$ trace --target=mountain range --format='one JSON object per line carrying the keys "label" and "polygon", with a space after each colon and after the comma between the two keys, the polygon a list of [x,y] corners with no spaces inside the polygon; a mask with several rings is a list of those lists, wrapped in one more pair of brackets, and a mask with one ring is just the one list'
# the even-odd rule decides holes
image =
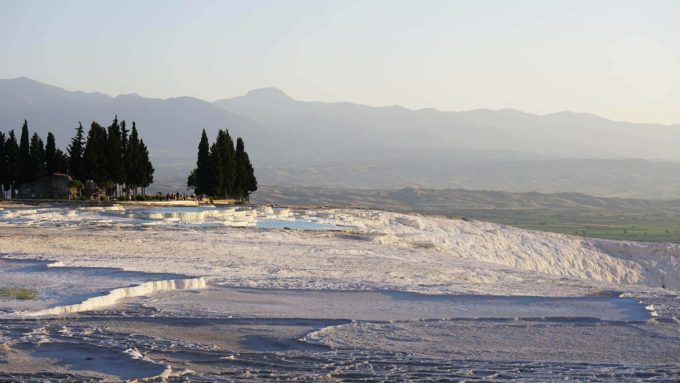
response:
{"label": "mountain range", "polygon": [[567,210],[576,209],[583,212],[592,211],[658,211],[663,210],[676,212],[680,206],[680,200],[655,200],[608,197],[595,197],[578,193],[539,193],[535,192],[517,193],[483,190],[406,188],[390,190],[346,189],[323,187],[297,187],[263,186],[259,192],[263,200],[285,206],[290,205],[294,206],[355,207],[367,209],[384,209],[396,211],[410,211],[448,215],[463,211],[478,210],[484,211],[505,210]]}
{"label": "mountain range", "polygon": [[411,110],[398,106],[374,107],[347,102],[313,102],[296,100],[275,88],[255,89],[244,96],[210,102],[190,97],[159,99],[130,94],[114,97],[100,93],[70,91],[26,78],[0,80],[0,130],[19,129],[24,119],[28,120],[30,129],[45,135],[48,130],[54,132],[61,147],[66,145],[79,121],[86,125],[93,120],[107,124],[117,115],[122,119],[136,122],[149,148],[156,169],[155,186],[158,190],[181,187],[193,165],[201,129],[205,129],[212,140],[218,129],[227,128],[233,136],[243,136],[261,185],[392,189],[407,187],[492,189],[514,192],[578,192],[604,196],[680,199],[680,125],[643,124],[613,121],[595,115],[569,112],[536,115],[513,110],[479,110],[456,112],[431,109]]}

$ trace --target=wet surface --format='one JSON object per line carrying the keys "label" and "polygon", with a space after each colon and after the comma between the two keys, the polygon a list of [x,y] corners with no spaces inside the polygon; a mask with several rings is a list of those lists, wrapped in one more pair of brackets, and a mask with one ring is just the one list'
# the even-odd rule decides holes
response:
{"label": "wet surface", "polygon": [[[680,378],[680,323],[663,313],[675,313],[678,303],[676,297],[649,297],[664,310],[660,318],[653,320],[644,302],[612,293],[585,297],[558,297],[450,295],[429,295],[397,291],[357,291],[264,289],[224,286],[213,280],[207,289],[162,291],[148,296],[128,299],[108,309],[62,318],[29,319],[11,318],[0,319],[0,381],[68,381],[149,379],[175,381],[260,381],[264,380],[409,381],[456,380],[518,381],[545,381],[553,378],[598,381],[666,381]],[[45,262],[2,260],[3,280],[43,285],[41,295],[53,297],[51,302],[72,302],[97,290],[135,282],[183,276],[168,274],[150,274],[101,268],[94,269],[47,267]],[[60,286],[66,281],[74,281],[73,286]],[[91,292],[77,290],[87,285]]]}
{"label": "wet surface", "polygon": [[[128,353],[105,347],[94,346],[83,343],[57,342],[50,342],[39,345],[31,351],[32,356],[39,358],[45,358],[53,360],[55,364],[67,366],[68,370],[77,373],[81,371],[94,372],[126,379],[136,379],[143,378],[153,375],[159,375],[165,370],[165,366],[155,363],[131,357]],[[26,347],[30,349],[30,345]]]}
{"label": "wet surface", "polygon": [[[421,298],[419,294],[387,292],[287,291],[228,288],[226,292],[246,294],[235,300],[258,295],[259,304],[234,305],[233,314],[243,317],[214,316],[209,318],[181,315],[176,311],[153,307],[157,297],[142,303],[128,303],[114,310],[86,313],[70,318],[0,320],[0,338],[6,346],[0,353],[0,380],[28,381],[40,377],[53,381],[120,380],[147,377],[161,381],[160,373],[171,370],[170,381],[239,381],[331,379],[337,381],[375,380],[388,381],[424,381],[453,379],[503,381],[543,381],[559,375],[560,379],[600,381],[669,381],[680,377],[680,326],[672,319],[638,320],[639,311],[629,308],[632,300],[607,297],[544,299],[495,297],[442,296]],[[543,310],[566,304],[609,305],[614,301],[623,304],[623,311],[614,304],[612,314],[632,316],[613,320],[577,317],[516,319],[499,317],[483,319],[424,319],[428,310],[416,311],[428,305],[489,304],[502,311],[498,301],[533,303]],[[320,308],[323,314],[338,318],[354,316],[354,319],[323,319],[295,306],[295,297],[314,305],[317,301],[332,296],[329,303],[336,310]],[[386,316],[416,310],[407,316],[422,319],[382,320],[355,319],[361,317],[372,317],[371,306]],[[342,299],[352,300],[357,306],[352,316],[343,311]],[[379,306],[397,300],[408,306],[393,307],[391,314]],[[25,373],[35,367],[32,375],[14,375],[10,369]],[[280,317],[295,312],[296,318],[270,317],[275,313]],[[254,309],[266,304],[271,313]],[[186,292],[170,292],[168,298]],[[382,296],[383,302],[373,300]]]}
{"label": "wet surface", "polygon": [[8,259],[0,257],[0,286],[7,286],[37,290],[38,300],[10,300],[0,301],[0,313],[8,313],[25,310],[34,310],[51,307],[79,303],[88,298],[105,294],[114,288],[132,286],[151,281],[183,278],[183,275],[164,273],[148,273],[128,271],[110,268],[83,268],[58,266],[46,261]]}
{"label": "wet surface", "polygon": [[[124,379],[142,376],[155,377],[168,366],[173,370],[167,381],[269,381],[273,380],[400,381],[464,380],[469,381],[544,381],[553,379],[587,381],[672,381],[680,378],[677,325],[663,321],[655,324],[592,321],[588,323],[568,323],[547,321],[436,321],[426,325],[417,321],[394,324],[329,320],[237,318],[206,319],[188,318],[148,317],[149,312],[130,306],[122,313],[107,312],[82,316],[76,321],[48,320],[38,321],[4,320],[0,336],[18,341],[0,355],[25,352],[33,363],[41,367],[31,375],[14,375],[6,370],[7,364],[0,364],[0,380],[21,381],[47,377],[51,381],[74,381]],[[504,337],[513,342],[512,348],[502,349],[511,342],[498,342]],[[440,332],[434,335],[429,327],[433,327]],[[564,344],[564,337],[570,338],[570,344]],[[117,368],[118,363],[125,363],[125,368]]]}
{"label": "wet surface", "polygon": [[384,321],[440,319],[480,319],[493,318],[517,319],[546,318],[571,320],[644,321],[651,318],[650,313],[637,299],[606,296],[572,297],[493,296],[473,295],[432,295],[395,291],[350,291],[242,288],[212,285],[209,289],[197,291],[178,291],[159,294],[146,304],[160,309],[167,314],[175,313],[181,315],[189,314],[188,310],[214,316],[226,315],[235,316],[325,318]]}

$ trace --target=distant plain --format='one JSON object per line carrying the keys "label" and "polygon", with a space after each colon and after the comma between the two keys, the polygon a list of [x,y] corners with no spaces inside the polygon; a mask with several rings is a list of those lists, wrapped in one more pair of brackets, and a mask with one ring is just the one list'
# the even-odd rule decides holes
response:
{"label": "distant plain", "polygon": [[406,188],[397,190],[339,189],[328,188],[276,187],[263,186],[254,196],[258,201],[289,205],[372,208],[403,212],[415,212],[424,214],[471,219],[499,223],[526,229],[605,239],[680,243],[680,200],[667,201],[619,198],[604,198],[575,193],[515,193],[483,190]]}

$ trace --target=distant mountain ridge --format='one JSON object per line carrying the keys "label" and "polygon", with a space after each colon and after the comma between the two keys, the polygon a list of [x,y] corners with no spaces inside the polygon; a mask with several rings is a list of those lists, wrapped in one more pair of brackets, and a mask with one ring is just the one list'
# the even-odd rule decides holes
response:
{"label": "distant mountain ridge", "polygon": [[221,127],[232,129],[238,134],[245,133],[256,125],[245,118],[214,107],[212,104],[196,98],[184,97],[165,99],[146,98],[135,94],[121,95],[114,97],[99,93],[72,92],[25,78],[9,80],[0,80],[0,122],[5,130],[19,127],[25,118],[29,121],[29,127],[43,133],[49,130],[55,132],[59,144],[66,143],[80,120],[86,127],[93,120],[106,124],[116,115],[129,121],[135,120],[148,135],[159,135],[148,140],[151,147],[157,151],[164,149],[173,150],[178,148],[185,149],[184,137],[197,141],[195,130],[205,129],[214,133]]}
{"label": "distant mountain ridge", "polygon": [[346,102],[329,103],[325,102],[296,101],[278,89],[267,88],[252,91],[245,96],[216,101],[215,104],[267,126],[288,130],[293,136],[304,130],[308,133],[322,132],[339,146],[344,141],[337,141],[345,135],[352,134],[372,149],[377,144],[392,148],[502,149],[574,158],[640,158],[660,160],[680,160],[680,125],[642,124],[612,121],[592,114],[568,112],[559,112],[546,115],[536,115],[511,109],[495,110],[482,109],[458,112],[442,111],[435,109],[410,110],[399,106],[374,107]]}
{"label": "distant mountain ridge", "polygon": [[624,198],[610,198],[596,197],[578,193],[541,193],[533,192],[519,193],[485,190],[407,188],[387,190],[373,189],[344,189],[324,187],[298,187],[264,186],[254,196],[262,201],[269,201],[282,205],[347,207],[388,209],[400,211],[435,212],[439,213],[477,209],[601,209],[612,211],[627,209],[647,209],[680,208],[680,200],[664,201]]}
{"label": "distant mountain ridge", "polygon": [[189,97],[160,99],[131,94],[113,97],[100,93],[73,92],[25,78],[0,80],[0,130],[18,129],[24,118],[28,119],[30,128],[43,135],[53,130],[61,147],[66,145],[79,121],[86,125],[93,120],[106,124],[116,115],[125,120],[136,121],[149,148],[156,168],[156,187],[164,190],[181,187],[193,165],[200,132],[204,128],[212,140],[218,129],[227,128],[233,136],[243,136],[262,185],[336,186],[355,188],[397,188],[410,186],[444,188],[454,187],[543,192],[568,191],[592,194],[656,198],[680,198],[680,171],[675,161],[680,161],[680,125],[637,124],[613,121],[589,114],[562,112],[540,116],[509,109],[450,112],[433,109],[410,110],[399,106],[374,107],[346,102],[328,103],[296,100],[275,88],[256,89],[243,96],[211,102]]}

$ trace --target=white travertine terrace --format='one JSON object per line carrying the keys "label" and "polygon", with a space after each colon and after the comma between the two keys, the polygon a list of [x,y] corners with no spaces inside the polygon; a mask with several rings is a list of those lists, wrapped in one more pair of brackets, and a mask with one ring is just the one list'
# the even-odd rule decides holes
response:
{"label": "white travertine terrace", "polygon": [[136,286],[119,288],[112,290],[106,295],[89,298],[82,302],[77,304],[54,307],[37,311],[22,313],[22,316],[31,317],[66,315],[81,312],[96,310],[104,307],[111,306],[123,299],[149,295],[159,291],[195,289],[201,289],[206,287],[206,282],[204,278],[188,278],[190,279],[164,280],[147,282]]}

